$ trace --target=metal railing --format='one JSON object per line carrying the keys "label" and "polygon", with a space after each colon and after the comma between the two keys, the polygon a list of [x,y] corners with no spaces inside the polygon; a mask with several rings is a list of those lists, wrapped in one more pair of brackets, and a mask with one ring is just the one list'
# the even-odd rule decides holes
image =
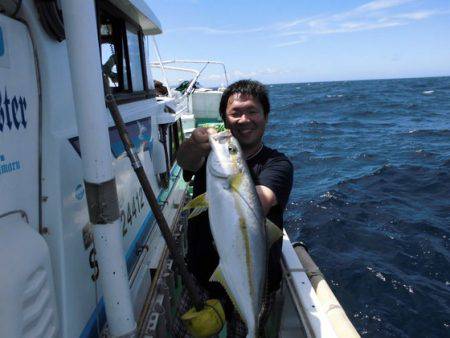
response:
{"label": "metal railing", "polygon": [[[194,78],[190,82],[188,87],[182,96],[186,97],[193,91],[195,84],[208,65],[221,65],[223,69],[226,86],[228,86],[229,82],[225,64],[221,62],[209,60],[187,60],[183,59],[161,60],[161,58],[156,40],[153,36],[153,44],[154,48],[158,61],[149,63],[150,67],[161,69],[165,84],[167,88],[169,93],[169,97],[173,97],[172,96],[169,83],[167,77],[166,70],[170,70],[177,71],[186,72],[194,74]],[[171,64],[201,64],[204,66],[199,70],[192,68],[179,67],[173,66],[168,66]]]}

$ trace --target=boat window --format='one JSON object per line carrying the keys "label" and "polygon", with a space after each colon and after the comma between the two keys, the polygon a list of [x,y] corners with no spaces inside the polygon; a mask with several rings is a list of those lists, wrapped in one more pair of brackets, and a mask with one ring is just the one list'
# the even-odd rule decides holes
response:
{"label": "boat window", "polygon": [[184,131],[183,131],[181,119],[180,118],[177,122],[178,134],[179,145],[181,145],[183,143],[184,139]]}
{"label": "boat window", "polygon": [[100,42],[101,46],[102,68],[103,72],[107,75],[109,84],[114,93],[129,90],[127,71],[127,65],[125,51],[125,40],[123,42],[121,22],[115,19],[106,13],[102,13],[100,16]]}
{"label": "boat window", "polygon": [[173,165],[176,159],[176,155],[180,145],[181,144],[183,139],[180,136],[180,129],[182,133],[181,125],[181,121],[179,119],[177,122],[172,124],[170,128],[169,136],[170,148],[170,160],[171,166]]}
{"label": "boat window", "polygon": [[[121,73],[123,81],[123,89],[125,90],[129,90],[129,84],[128,86],[129,76],[127,68],[127,64],[125,56],[126,56],[126,53],[122,52],[121,54],[122,58],[122,63],[121,61],[122,66],[122,70]],[[122,40],[122,51],[125,51],[125,41]]]}
{"label": "boat window", "polygon": [[176,155],[176,146],[174,134],[174,128],[175,124],[172,124],[170,128],[169,135],[170,153],[170,162],[171,168],[175,161]]}
{"label": "boat window", "polygon": [[140,56],[140,52],[139,37],[137,29],[136,29],[127,23],[126,26],[126,32],[128,43],[130,63],[130,69],[131,77],[133,85],[133,91],[140,91],[144,90],[142,72],[142,65]]}
{"label": "boat window", "polygon": [[142,29],[128,18],[126,14],[121,11],[110,4],[103,1],[97,1],[98,24],[102,69],[107,77],[108,83],[118,102],[121,103],[155,97],[155,91],[148,88],[145,61],[144,46]]}

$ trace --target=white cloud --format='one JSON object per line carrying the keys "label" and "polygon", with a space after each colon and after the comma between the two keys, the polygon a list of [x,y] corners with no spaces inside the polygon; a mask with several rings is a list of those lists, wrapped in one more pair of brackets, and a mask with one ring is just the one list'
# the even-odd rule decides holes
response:
{"label": "white cloud", "polygon": [[205,26],[196,26],[192,27],[183,27],[183,28],[167,30],[166,33],[184,31],[195,31],[200,33],[216,35],[227,35],[240,34],[253,33],[260,32],[266,30],[266,27],[260,27],[245,29],[221,29],[213,28]]}
{"label": "white cloud", "polygon": [[302,42],[306,39],[316,35],[340,34],[371,30],[383,29],[393,27],[409,25],[413,22],[423,20],[438,15],[448,14],[450,11],[426,10],[406,11],[403,6],[416,0],[375,0],[347,11],[330,15],[324,15],[306,20],[297,20],[288,22],[277,34],[281,37],[295,37],[295,40],[284,42],[275,46],[279,47],[283,47],[295,45]]}
{"label": "white cloud", "polygon": [[204,81],[209,83],[213,82],[214,83],[225,83],[225,77],[223,73],[221,74],[216,74],[202,75],[200,78],[200,82]]}
{"label": "white cloud", "polygon": [[308,40],[307,39],[306,37],[301,37],[300,39],[283,43],[276,44],[275,47],[286,47],[295,45],[303,43]]}
{"label": "white cloud", "polygon": [[279,75],[286,74],[288,71],[284,69],[284,70],[276,68],[266,67],[268,68],[261,69],[256,71],[244,72],[239,70],[235,70],[231,72],[232,78],[236,80],[238,79],[251,78],[262,78],[273,75]]}
{"label": "white cloud", "polygon": [[360,6],[355,9],[355,11],[362,12],[371,11],[375,11],[399,6],[413,1],[414,0],[376,0],[371,2],[370,2]]}
{"label": "white cloud", "polygon": [[[352,32],[354,27],[357,30],[374,29],[386,27],[383,25],[374,25],[374,22],[382,16],[389,20],[392,15],[381,10],[400,6],[413,0],[376,0],[350,10],[330,15],[324,15],[305,21],[298,20],[298,24],[296,26],[303,23],[305,27],[301,30],[301,34],[331,34],[337,32]],[[289,29],[284,29],[279,35],[293,35],[293,33],[298,33],[298,31],[293,31]],[[292,24],[289,28],[295,27]]]}
{"label": "white cloud", "polygon": [[300,39],[286,43],[279,44],[278,47],[282,46],[286,46],[293,45],[305,42],[310,36],[315,35],[321,35],[338,34],[355,32],[359,31],[380,29],[385,28],[406,25],[407,23],[399,21],[395,21],[389,20],[390,21],[376,22],[346,22],[338,25],[318,28],[312,31],[310,30],[302,30],[286,32],[280,34],[280,36],[284,36],[286,37],[291,36],[302,37]]}
{"label": "white cloud", "polygon": [[280,22],[274,25],[273,28],[276,30],[281,31],[289,29],[303,23],[309,23],[313,22],[314,19],[319,18],[322,16],[320,15],[316,15],[312,17],[302,18],[290,21]]}
{"label": "white cloud", "polygon": [[231,28],[215,28],[204,26],[187,27],[178,29],[170,30],[167,32],[182,31],[193,31],[205,34],[216,35],[237,35],[242,34],[273,33],[278,40],[283,40],[283,38],[291,37],[291,41],[279,41],[272,47],[286,47],[296,45],[303,43],[312,37],[320,35],[341,34],[363,31],[383,29],[408,25],[416,21],[424,20],[434,16],[449,14],[449,10],[426,9],[411,11],[411,6],[406,6],[411,3],[418,2],[418,0],[374,0],[346,11],[325,15],[317,15],[309,17],[305,17],[287,21],[274,23],[263,26],[243,29]]}
{"label": "white cloud", "polygon": [[427,11],[419,11],[402,13],[395,15],[392,16],[393,18],[410,20],[413,21],[423,20],[436,15],[440,15],[448,13],[449,12],[442,12],[433,10],[429,10]]}

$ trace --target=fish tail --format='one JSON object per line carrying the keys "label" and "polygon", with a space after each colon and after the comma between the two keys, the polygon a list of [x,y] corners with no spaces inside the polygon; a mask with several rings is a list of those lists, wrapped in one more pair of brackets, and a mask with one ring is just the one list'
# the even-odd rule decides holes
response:
{"label": "fish tail", "polygon": [[264,330],[261,330],[257,328],[256,328],[252,330],[248,330],[246,337],[247,338],[265,338],[265,334]]}

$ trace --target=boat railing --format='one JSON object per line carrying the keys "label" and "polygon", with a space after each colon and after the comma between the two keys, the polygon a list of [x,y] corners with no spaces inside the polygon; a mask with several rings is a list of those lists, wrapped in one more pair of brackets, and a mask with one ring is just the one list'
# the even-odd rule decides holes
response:
{"label": "boat railing", "polygon": [[[188,107],[188,97],[194,88],[195,83],[201,74],[199,70],[181,67],[167,66],[163,65],[168,61],[161,61],[161,63],[151,63],[150,66],[154,68],[159,68],[162,70],[165,81],[165,85],[168,91],[168,96],[172,98],[176,109],[175,109],[177,113],[187,114],[189,110]],[[178,71],[190,73],[194,75],[193,80],[190,82],[188,87],[183,94],[171,89],[170,85],[167,80],[166,73],[165,75],[166,70]]]}
{"label": "boat railing", "polygon": [[[169,93],[169,97],[173,97],[173,94],[170,89],[171,87],[169,82],[167,78],[167,70],[173,71],[177,71],[190,73],[194,75],[187,88],[181,97],[187,97],[195,89],[195,85],[200,77],[207,67],[209,65],[218,65],[222,66],[224,77],[225,83],[228,87],[229,82],[225,64],[222,62],[211,60],[192,60],[180,59],[162,60],[160,54],[156,39],[152,36],[153,42],[154,50],[158,60],[153,62],[149,62],[149,66],[153,68],[157,68],[161,69],[162,75],[164,79],[164,84],[167,88]],[[194,68],[190,68],[175,66],[181,64],[201,64],[202,66],[200,70]]]}
{"label": "boat railing", "polygon": [[[175,59],[171,60],[167,60],[159,62],[152,62],[151,65],[153,67],[160,68],[164,74],[165,70],[172,70],[176,71],[189,72],[195,75],[191,81],[187,89],[184,94],[185,96],[189,95],[194,88],[195,84],[208,65],[221,65],[223,69],[225,84],[228,86],[229,83],[225,65],[223,62],[214,61],[210,60],[184,60]],[[191,68],[180,67],[168,66],[170,64],[201,64],[204,66],[199,70]]]}

